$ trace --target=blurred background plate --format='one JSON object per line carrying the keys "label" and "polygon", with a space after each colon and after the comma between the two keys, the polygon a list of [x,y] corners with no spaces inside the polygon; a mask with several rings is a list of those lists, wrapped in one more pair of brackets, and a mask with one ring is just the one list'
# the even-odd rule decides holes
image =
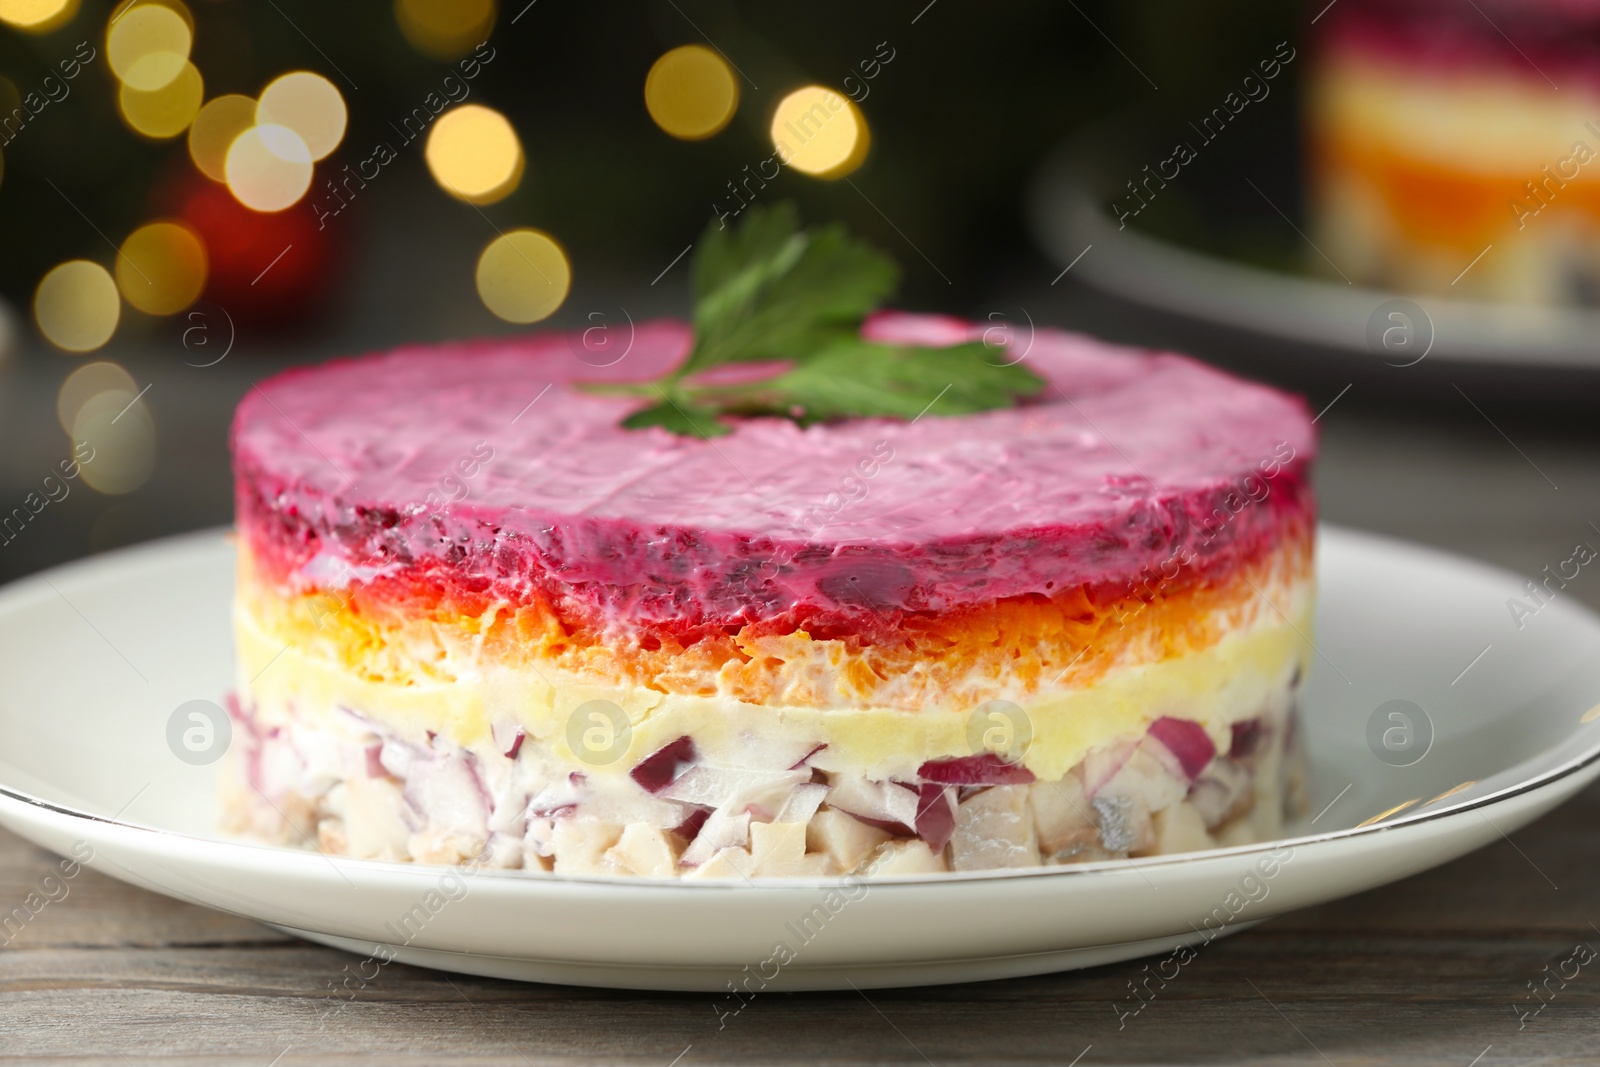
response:
{"label": "blurred background plate", "polygon": [[[1453,380],[1469,391],[1488,386],[1500,398],[1557,407],[1588,405],[1600,394],[1600,311],[1585,307],[1492,302],[1366,286],[1340,280],[1331,264],[1322,265],[1331,278],[1315,275],[1304,265],[1320,256],[1309,238],[1303,163],[1295,154],[1262,155],[1256,142],[1297,139],[1296,115],[1284,106],[1214,153],[1224,159],[1204,159],[1164,190],[1161,217],[1120,225],[1111,208],[1119,195],[1131,201],[1125,183],[1170,149],[1158,148],[1185,122],[1140,109],[1099,121],[1063,140],[1037,171],[1031,194],[1030,221],[1035,237],[1066,277],[1095,291],[1086,315],[1092,329],[1125,334],[1128,320],[1137,321],[1141,341],[1202,350],[1219,362],[1296,387],[1318,391],[1354,381],[1396,397],[1435,396]],[[1209,246],[1215,233],[1230,234],[1236,243],[1224,251]]]}
{"label": "blurred background plate", "polygon": [[[1090,245],[1096,250],[1075,267],[1078,277],[1121,299],[1159,311],[1311,347],[1328,348],[1368,361],[1379,359],[1397,366],[1424,356],[1438,362],[1503,365],[1508,368],[1545,367],[1600,372],[1600,313],[1590,309],[1490,303],[1348,285],[1260,267],[1190,248],[1131,227],[1120,228],[1105,206],[1114,196],[1115,164],[1136,156],[1134,136],[1127,134],[1138,122],[1126,120],[1099,126],[1064,141],[1040,170],[1035,194],[1034,221],[1038,238],[1061,267],[1069,265]],[[1414,319],[1415,344],[1426,352],[1377,351],[1367,328],[1373,312],[1396,300],[1426,308],[1427,319]],[[1384,318],[1384,328],[1400,324]]]}

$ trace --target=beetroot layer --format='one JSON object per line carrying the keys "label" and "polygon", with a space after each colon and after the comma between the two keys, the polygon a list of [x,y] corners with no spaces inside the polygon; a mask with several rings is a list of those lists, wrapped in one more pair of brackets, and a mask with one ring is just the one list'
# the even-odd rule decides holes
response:
{"label": "beetroot layer", "polygon": [[[340,555],[376,572],[363,583],[363,597],[404,612],[412,599],[430,605],[445,600],[472,614],[493,603],[540,608],[553,614],[569,632],[602,632],[621,621],[639,637],[669,638],[683,644],[753,625],[755,633],[784,634],[804,630],[817,639],[855,637],[877,642],[898,634],[908,619],[937,620],[1027,595],[1047,602],[1069,593],[1099,607],[1155,592],[1171,597],[1203,585],[1218,586],[1266,559],[1290,539],[1309,531],[1314,506],[1299,470],[1273,478],[1270,504],[1249,506],[1208,543],[1200,530],[1180,538],[1173,516],[1142,516],[1119,545],[1084,530],[1058,529],[937,546],[822,546],[713,535],[684,528],[641,531],[604,547],[602,559],[627,559],[636,581],[625,584],[584,574],[583,551],[595,541],[579,519],[539,540],[486,524],[467,542],[436,529],[425,541],[434,552],[416,550],[419,539],[396,514],[352,513],[353,522],[330,529],[274,508],[251,483],[240,485],[239,526],[251,549],[258,578],[290,588],[327,539],[338,539]],[[1002,556],[1025,551],[1040,559],[1032,587],[1021,592],[988,577]],[[1142,564],[1138,571],[1075,584],[1073,560],[1106,556],[1111,550]],[[690,577],[713,571],[719,578],[689,597]],[[960,577],[959,594],[950,588],[952,574]]]}
{"label": "beetroot layer", "polygon": [[[1078,588],[1101,602],[1126,597],[1146,584],[1223,582],[1312,526],[1315,505],[1307,483],[1315,440],[1301,403],[1175,356],[1120,349],[1041,330],[1026,357],[1052,384],[1037,404],[1019,409],[909,424],[877,420],[803,430],[772,419],[747,420],[718,444],[617,428],[628,406],[563,385],[571,377],[626,377],[585,368],[561,335],[349,361],[275,378],[242,403],[234,428],[239,525],[261,578],[295,590],[381,583],[401,602],[411,587],[518,606],[544,603],[573,628],[658,632],[683,642],[753,624],[779,634],[804,629],[816,636],[890,634],[906,616],[944,614],[1020,597],[1051,598]],[[428,504],[430,487],[479,434],[494,463],[454,503]],[[642,326],[630,366],[651,374],[680,356],[685,337],[672,323]],[[893,453],[862,500],[842,502],[824,492],[868,456]],[[878,331],[919,336],[949,320],[903,317]],[[820,500],[832,520],[809,530],[798,523]],[[519,414],[521,394],[545,399]]]}

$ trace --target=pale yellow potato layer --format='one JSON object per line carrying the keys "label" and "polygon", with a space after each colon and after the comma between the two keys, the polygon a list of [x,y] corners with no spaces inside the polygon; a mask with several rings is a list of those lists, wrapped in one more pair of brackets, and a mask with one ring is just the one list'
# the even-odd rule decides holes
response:
{"label": "pale yellow potato layer", "polygon": [[[274,725],[293,711],[305,721],[332,714],[341,706],[365,715],[408,739],[421,741],[430,730],[467,749],[489,746],[494,722],[514,722],[554,754],[593,775],[623,775],[644,757],[683,735],[692,736],[702,759],[731,766],[749,765],[752,751],[764,747],[828,745],[814,764],[861,773],[871,779],[910,778],[924,761],[971,755],[971,708],[904,710],[885,708],[827,709],[756,705],[722,697],[687,696],[565,675],[551,668],[534,670],[488,665],[449,685],[419,680],[412,684],[369,681],[326,659],[317,658],[264,630],[241,603],[235,610],[241,687],[262,722]],[[1059,779],[1097,746],[1123,736],[1140,734],[1163,714],[1204,724],[1221,751],[1228,750],[1231,723],[1257,716],[1283,693],[1295,671],[1309,668],[1313,582],[1300,581],[1265,590],[1274,607],[1208,648],[1185,655],[1115,668],[1090,687],[1051,690],[1015,701],[1031,723],[1032,739],[1022,761],[1039,779]],[[627,747],[612,763],[597,767],[573,754],[568,744],[569,718],[580,705],[600,698],[624,708],[631,723]]]}

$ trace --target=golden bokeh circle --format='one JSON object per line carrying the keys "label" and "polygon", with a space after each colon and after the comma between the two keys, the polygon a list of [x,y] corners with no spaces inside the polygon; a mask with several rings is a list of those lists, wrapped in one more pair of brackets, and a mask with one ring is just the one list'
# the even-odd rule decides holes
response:
{"label": "golden bokeh circle", "polygon": [[85,484],[102,493],[114,496],[131,492],[142,486],[154,471],[156,456],[155,423],[144,399],[121,389],[110,389],[93,395],[81,405],[73,421],[71,432],[75,455],[92,448],[92,457],[79,466]]}
{"label": "golden bokeh circle", "polygon": [[119,322],[121,305],[116,285],[108,271],[97,263],[85,260],[71,260],[56,266],[41,279],[34,296],[34,317],[40,331],[54,346],[70,352],[87,352],[103,346],[114,333]]}
{"label": "golden bokeh circle", "polygon": [[261,92],[254,119],[261,125],[277,124],[294,130],[305,143],[314,161],[324,159],[335,150],[345,134],[348,117],[347,107],[341,93],[326,77],[309,71],[296,71],[281,76],[273,81]]}
{"label": "golden bokeh circle", "polygon": [[163,87],[150,92],[135,89],[125,82],[118,89],[118,111],[125,124],[139,135],[154,140],[167,140],[181,135],[188,129],[200,111],[204,88],[202,76],[193,64],[185,60],[181,72]]}
{"label": "golden bokeh circle", "polygon": [[88,400],[101,393],[119,391],[130,397],[137,395],[139,390],[131,376],[118,364],[108,361],[94,361],[78,367],[64,381],[58,392],[56,411],[63,430],[70,434],[79,413]]}
{"label": "golden bokeh circle", "polygon": [[226,182],[225,162],[228,149],[239,135],[255,124],[256,102],[249,97],[239,94],[228,94],[211,99],[202,106],[189,127],[188,148],[191,158],[199,170],[208,177],[219,182]]}
{"label": "golden bokeh circle", "polygon": [[451,60],[461,57],[479,43],[487,40],[494,26],[496,11],[494,0],[395,0],[395,17],[404,36],[417,51],[435,58]]}
{"label": "golden bokeh circle", "polygon": [[13,28],[35,34],[48,33],[69,22],[78,11],[78,0],[0,0],[0,21]]}
{"label": "golden bokeh circle", "polygon": [[535,229],[525,228],[507,232],[487,244],[478,261],[475,280],[478,293],[485,306],[498,317],[509,322],[523,324],[541,321],[559,308],[567,296],[571,282],[570,266],[564,250],[551,236]]}
{"label": "golden bokeh circle", "polygon": [[806,174],[825,179],[841,178],[856,170],[864,161],[870,145],[870,135],[864,115],[852,100],[826,87],[812,85],[800,88],[784,97],[777,106],[770,127],[771,139],[782,163]]}
{"label": "golden bokeh circle", "polygon": [[120,0],[113,8],[108,23],[108,27],[119,20],[124,14],[138,6],[153,5],[166,7],[180,17],[188,28],[192,37],[195,30],[195,21],[192,13],[183,0]]}
{"label": "golden bokeh circle", "polygon": [[524,158],[520,142],[512,125],[499,111],[481,105],[467,104],[446,111],[434,122],[425,145],[425,159],[434,178],[445,191],[467,202],[481,205],[498,201],[516,189],[524,171]]}
{"label": "golden bokeh circle", "polygon": [[132,306],[150,315],[170,315],[185,309],[198,299],[205,286],[208,270],[207,252],[199,237],[185,225],[171,221],[158,221],[138,228],[123,242],[115,266],[116,281],[124,299]]}
{"label": "golden bokeh circle", "polygon": [[107,60],[118,79],[126,85],[144,92],[154,92],[178,77],[187,62],[193,41],[192,27],[177,10],[160,3],[140,3],[117,16],[108,27],[106,41]]}
{"label": "golden bokeh circle", "polygon": [[646,107],[657,126],[673,137],[691,141],[709,138],[725,128],[735,113],[739,100],[739,85],[729,64],[714,51],[698,45],[687,45],[668,51],[656,60],[646,77],[644,91]]}
{"label": "golden bokeh circle", "polygon": [[309,188],[313,171],[311,153],[296,131],[283,126],[270,124],[251,127],[233,140],[225,156],[224,171],[229,189],[240,202],[253,210],[266,213],[284,210],[299,201]]}

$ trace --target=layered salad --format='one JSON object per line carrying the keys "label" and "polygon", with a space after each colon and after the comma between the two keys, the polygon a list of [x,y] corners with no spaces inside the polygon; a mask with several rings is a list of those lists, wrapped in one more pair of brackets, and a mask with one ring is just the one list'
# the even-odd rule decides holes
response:
{"label": "layered salad", "polygon": [[[850,388],[876,380],[872,352],[943,369],[952,354],[1031,372],[1025,394],[953,415],[940,412],[950,386],[919,416],[756,414],[751,400],[720,409],[675,383],[674,370],[693,360],[707,324],[639,323],[621,356],[594,359],[581,334],[552,333],[394,351],[281,374],[247,394],[233,423],[238,529],[236,740],[223,794],[230,823],[257,837],[359,858],[672,879],[927,874],[1084,863],[1271,839],[1303,794],[1294,710],[1310,654],[1314,501],[1307,481],[1316,443],[1301,402],[1173,354],[1132,350],[1049,329],[987,345],[984,324],[884,311],[852,324],[863,370]],[[653,381],[700,434],[672,427],[672,415],[640,417],[639,383]],[[754,364],[720,368],[727,383],[760,371]]]}

